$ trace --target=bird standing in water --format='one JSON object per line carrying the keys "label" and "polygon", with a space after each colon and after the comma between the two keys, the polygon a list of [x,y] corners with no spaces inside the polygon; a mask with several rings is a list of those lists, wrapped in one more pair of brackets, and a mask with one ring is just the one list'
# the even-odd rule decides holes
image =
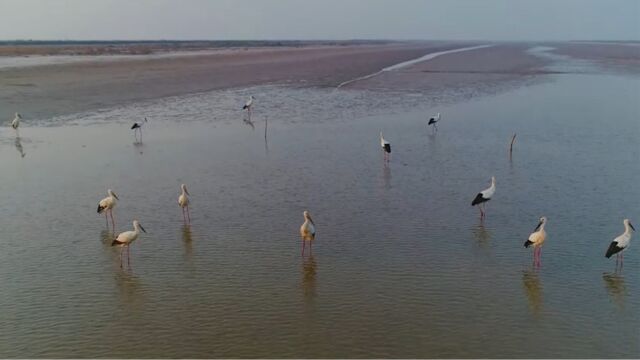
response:
{"label": "bird standing in water", "polygon": [[543,215],[539,220],[539,222],[533,233],[531,233],[527,241],[525,241],[524,246],[526,248],[533,245],[534,249],[533,257],[534,265],[540,266],[541,254],[541,248],[546,239],[545,224],[546,226],[547,218]]}
{"label": "bird standing in water", "polygon": [[485,215],[484,203],[488,202],[492,198],[495,193],[496,187],[496,181],[495,177],[491,177],[491,183],[490,187],[484,190],[477,194],[473,201],[472,200],[471,206],[479,205],[478,207],[480,211],[480,216],[482,220]]}
{"label": "bird standing in water", "polygon": [[625,228],[624,233],[617,237],[611,242],[609,247],[605,255],[606,258],[610,258],[612,255],[616,254],[616,269],[618,266],[618,261],[620,261],[620,267],[622,267],[623,261],[623,251],[629,247],[632,235],[632,231],[636,231],[629,219],[624,219],[623,223]]}
{"label": "bird standing in water", "polygon": [[380,133],[380,144],[383,151],[384,157],[383,159],[388,162],[391,152],[391,147],[390,143],[386,140],[384,139],[382,131]]}
{"label": "bird standing in water", "polygon": [[245,104],[242,109],[244,110],[246,109],[248,113],[249,117],[249,121],[250,120],[252,111],[252,107],[254,99],[254,97],[252,94]]}
{"label": "bird standing in water", "polygon": [[142,125],[148,121],[146,117],[145,117],[143,122],[134,122],[134,123],[131,128],[133,131],[134,129],[134,136],[137,142],[138,140],[137,134],[138,132],[140,133],[140,137],[139,142],[142,143]]}
{"label": "bird standing in water", "polygon": [[120,200],[119,199],[116,194],[110,189],[107,190],[109,196],[99,201],[97,209],[97,213],[100,214],[104,213],[108,228],[108,219],[107,215],[110,214],[111,218],[113,230],[115,230],[115,224],[112,213],[113,209],[116,205],[116,200]]}
{"label": "bird standing in water", "polygon": [[436,113],[438,114],[434,117],[431,117],[428,122],[428,126],[433,125],[433,131],[436,132],[437,132],[437,123],[440,119],[441,115],[440,113]]}
{"label": "bird standing in water", "polygon": [[305,210],[303,214],[305,220],[303,224],[301,225],[300,229],[300,233],[302,240],[302,256],[304,256],[304,252],[306,243],[306,241],[309,241],[310,249],[311,254],[312,252],[312,243],[315,238],[315,225],[313,221],[310,216],[309,212]]}
{"label": "bird standing in water", "polygon": [[20,114],[17,112],[16,111],[15,116],[11,123],[11,127],[15,130],[17,131],[20,125],[20,122],[22,118]]}
{"label": "bird standing in water", "polygon": [[130,245],[137,239],[139,235],[141,230],[146,233],[146,231],[139,222],[138,220],[133,220],[133,224],[134,230],[120,233],[112,243],[111,246],[121,246],[120,257],[120,266],[122,269],[122,253],[125,247],[127,248],[128,264],[130,267]]}
{"label": "bird standing in water", "polygon": [[[181,184],[181,193],[178,198],[178,203],[179,205],[182,209],[183,215],[183,219],[185,223],[190,224],[189,203],[189,197],[190,195],[187,189],[185,184]],[[186,213],[186,219],[185,216],[185,211]]]}

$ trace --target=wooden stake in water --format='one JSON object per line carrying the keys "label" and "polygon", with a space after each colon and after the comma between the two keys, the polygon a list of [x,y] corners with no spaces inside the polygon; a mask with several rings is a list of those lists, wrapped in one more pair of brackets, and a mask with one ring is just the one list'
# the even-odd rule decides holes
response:
{"label": "wooden stake in water", "polygon": [[516,135],[516,133],[514,133],[511,139],[510,146],[509,154],[511,155],[513,150],[513,145],[515,141]]}
{"label": "wooden stake in water", "polygon": [[268,119],[266,115],[265,117],[265,127],[264,136],[265,140],[267,139],[267,135]]}

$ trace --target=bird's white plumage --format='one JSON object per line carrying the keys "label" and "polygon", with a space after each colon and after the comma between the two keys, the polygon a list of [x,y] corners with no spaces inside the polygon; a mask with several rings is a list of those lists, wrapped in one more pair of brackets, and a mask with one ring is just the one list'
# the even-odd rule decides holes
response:
{"label": "bird's white plumage", "polygon": [[490,187],[480,192],[480,193],[484,199],[491,199],[495,193],[496,187],[496,182],[495,177],[492,177],[491,179],[491,183]]}
{"label": "bird's white plumage", "polygon": [[116,205],[117,195],[110,189],[108,189],[108,196],[99,201],[99,209],[98,213],[102,213],[105,210],[109,210],[113,209]]}
{"label": "bird's white plumage", "polygon": [[305,219],[304,223],[301,225],[300,230],[300,234],[303,240],[314,240],[315,236],[315,228],[314,223],[310,216],[308,211],[304,211],[303,215]]}
{"label": "bird's white plumage", "polygon": [[189,205],[189,199],[188,197],[189,193],[188,192],[185,184],[182,184],[181,187],[181,193],[178,198],[178,204],[183,208]]}
{"label": "bird's white plumage", "polygon": [[144,231],[140,224],[138,220],[134,220],[133,223],[134,231],[126,231],[119,234],[114,241],[114,245],[121,245],[119,246],[129,245],[137,239],[140,233],[141,228]]}
{"label": "bird's white plumage", "polygon": [[384,139],[383,134],[384,133],[380,132],[380,144],[383,149],[384,149],[386,145],[391,144],[386,140]]}
{"label": "bird's white plumage", "polygon": [[18,128],[20,124],[21,116],[20,114],[16,112],[15,115],[14,119],[12,120],[11,125],[13,129],[18,129]]}
{"label": "bird's white plumage", "polygon": [[537,230],[530,234],[528,240],[533,243],[532,245],[537,248],[542,246],[544,242],[546,239],[546,232],[544,228],[547,220],[546,217],[542,217],[541,219],[540,217],[540,224]]}
{"label": "bird's white plumage", "polygon": [[250,108],[252,106],[254,98],[255,97],[251,96],[250,97],[245,104],[245,108]]}
{"label": "bird's white plumage", "polygon": [[632,229],[629,223],[630,223],[628,219],[625,219],[624,222],[625,229],[624,233],[614,239],[613,242],[616,243],[616,246],[622,248],[625,250],[629,247],[631,238],[632,236]]}

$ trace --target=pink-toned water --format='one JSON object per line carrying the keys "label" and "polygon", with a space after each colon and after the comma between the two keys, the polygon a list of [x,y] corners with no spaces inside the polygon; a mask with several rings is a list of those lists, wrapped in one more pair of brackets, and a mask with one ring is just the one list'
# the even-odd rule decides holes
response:
{"label": "pink-toned water", "polygon": [[[596,74],[572,74],[549,77],[542,83],[495,95],[435,105],[414,94],[380,93],[267,87],[170,98],[31,123],[25,120],[18,142],[11,129],[0,130],[0,283],[0,357],[639,357],[640,320],[640,247],[632,246],[626,253],[623,273],[614,273],[614,262],[603,257],[609,242],[622,231],[622,218],[639,222],[638,79]],[[132,218],[139,219],[147,231],[131,248],[132,270],[120,270],[117,250],[109,246],[112,236],[94,207],[110,187],[121,197],[115,212],[117,231],[129,230]],[[541,270],[531,267],[531,253],[521,246],[541,215],[549,217]],[[318,229],[312,257],[301,258],[298,231],[304,209],[310,210]],[[498,189],[483,224],[469,202],[495,175]],[[192,227],[184,227],[177,199],[180,183],[186,183],[192,195]],[[244,121],[238,107],[250,92],[257,97],[252,127]],[[389,166],[383,164],[377,136],[381,129],[394,148]],[[146,116],[151,120],[143,127],[144,145],[135,146],[129,124]],[[443,114],[437,135],[431,134],[425,119],[438,111]],[[513,131],[518,133],[512,160],[506,152]],[[268,120],[267,141],[264,136],[265,116]]]}

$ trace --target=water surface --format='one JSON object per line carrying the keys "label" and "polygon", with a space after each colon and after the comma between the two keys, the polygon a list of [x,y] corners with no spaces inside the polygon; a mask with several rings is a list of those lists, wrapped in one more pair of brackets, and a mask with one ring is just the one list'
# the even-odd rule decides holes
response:
{"label": "water surface", "polygon": [[[0,131],[0,222],[1,236],[0,357],[640,357],[640,255],[635,245],[626,252],[623,272],[614,273],[614,261],[603,256],[609,242],[622,231],[625,216],[640,225],[638,79],[592,74],[556,75],[547,82],[498,95],[450,105],[403,107],[367,112],[393,103],[411,104],[411,95],[384,94],[373,97],[349,91],[262,89],[251,127],[235,109],[242,91],[208,93],[142,103],[54,120],[63,126],[22,127],[19,140],[6,128]],[[132,269],[119,269],[118,250],[108,246],[114,237],[94,208],[110,187],[121,197],[115,212],[117,232],[131,229],[130,221],[137,217],[148,231],[131,247]],[[541,269],[531,267],[531,252],[521,246],[541,215],[549,217]],[[305,208],[312,212],[318,231],[312,256],[301,257],[298,230]],[[497,177],[497,191],[483,223],[469,204],[477,192],[488,186],[491,175]],[[192,193],[192,227],[185,227],[176,201],[183,181]],[[152,119],[144,128],[144,145],[134,145],[129,123],[144,116]],[[381,129],[394,147],[390,165],[384,166],[377,136]],[[438,111],[443,114],[438,134],[431,134],[425,119]],[[508,142],[514,132],[518,134],[512,159],[508,158]],[[264,136],[264,116],[269,120],[267,142]]]}

